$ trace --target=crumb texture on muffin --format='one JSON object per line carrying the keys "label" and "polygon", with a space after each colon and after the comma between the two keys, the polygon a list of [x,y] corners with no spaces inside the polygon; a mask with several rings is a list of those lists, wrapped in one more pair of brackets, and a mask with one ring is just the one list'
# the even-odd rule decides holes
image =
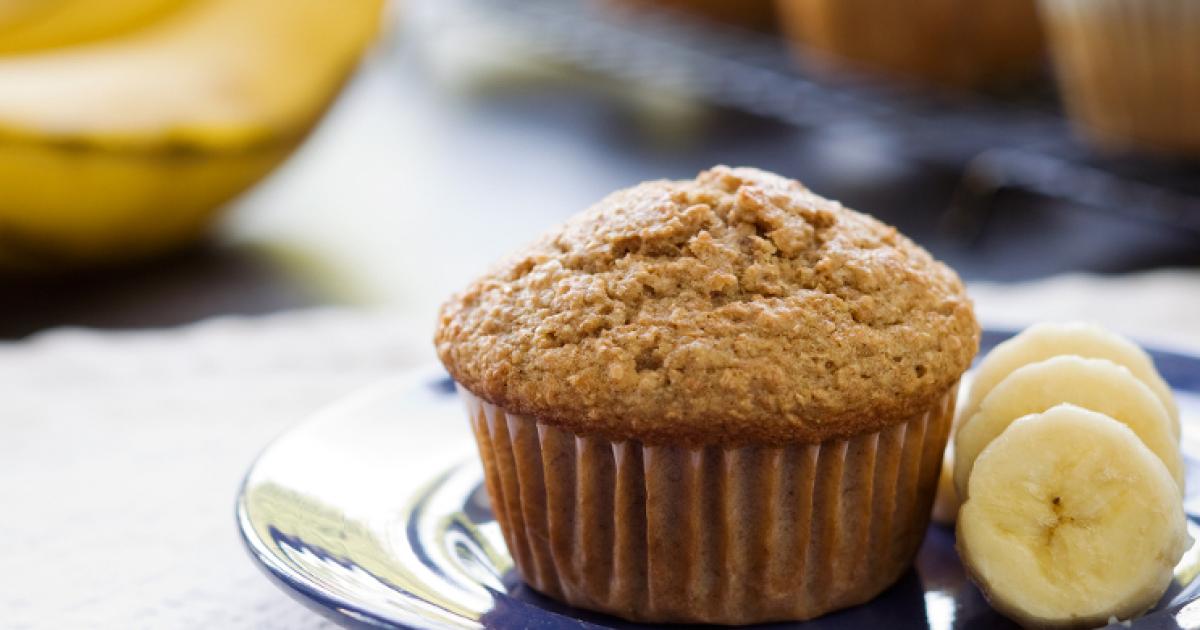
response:
{"label": "crumb texture on muffin", "polygon": [[877,430],[923,411],[955,384],[977,350],[979,329],[958,276],[891,227],[814,194],[795,181],[756,169],[716,167],[689,181],[653,181],[614,193],[503,262],[442,306],[435,340],[442,362],[461,385],[490,402],[581,433],[638,441],[735,444],[815,442]]}

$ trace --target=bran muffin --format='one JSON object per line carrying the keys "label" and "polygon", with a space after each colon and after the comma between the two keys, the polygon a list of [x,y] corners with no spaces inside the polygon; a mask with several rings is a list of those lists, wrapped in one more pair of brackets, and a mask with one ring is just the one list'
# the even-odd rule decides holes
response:
{"label": "bran muffin", "polygon": [[652,181],[613,194],[491,270],[442,306],[436,337],[437,351],[465,397],[484,465],[488,494],[521,577],[535,589],[568,603],[638,621],[736,623],[807,619],[870,599],[896,580],[912,560],[926,528],[959,380],[978,348],[979,328],[957,275],[889,226],[817,196],[795,181],[755,169],[718,167],[687,181]]}
{"label": "bran muffin", "polygon": [[773,31],[776,23],[774,0],[740,0],[733,2],[726,0],[603,0],[602,6],[622,10],[637,11],[647,9],[664,9],[690,15],[710,22],[764,32]]}
{"label": "bran muffin", "polygon": [[1043,41],[1035,0],[918,0],[914,2],[881,2],[877,0],[777,0],[781,29],[800,47],[804,59],[818,62],[818,68],[848,66],[888,74],[896,78],[951,88],[972,89],[1018,84],[1037,74],[1043,65]]}
{"label": "bran muffin", "polygon": [[1084,136],[1100,147],[1120,152],[1156,154],[1169,157],[1200,158],[1200,4],[1192,0],[1042,0],[1041,5],[1060,85],[1069,114]]}

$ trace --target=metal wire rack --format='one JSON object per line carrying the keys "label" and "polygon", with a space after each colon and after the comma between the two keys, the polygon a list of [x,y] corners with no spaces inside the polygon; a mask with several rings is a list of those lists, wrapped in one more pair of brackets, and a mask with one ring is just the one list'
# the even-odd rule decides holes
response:
{"label": "metal wire rack", "polygon": [[484,20],[512,31],[533,49],[581,68],[623,80],[648,82],[723,106],[779,120],[804,129],[851,123],[881,137],[911,159],[960,170],[963,176],[953,206],[947,210],[946,223],[964,234],[973,234],[986,225],[996,193],[1011,189],[1085,206],[1113,216],[1186,230],[1200,237],[1200,169],[1198,165],[1102,156],[1076,140],[1048,89],[1018,102],[975,95],[937,96],[852,75],[835,83],[806,75],[789,47],[778,37],[716,25],[661,9],[639,11],[636,16],[598,10],[589,0],[472,0],[462,5]]}

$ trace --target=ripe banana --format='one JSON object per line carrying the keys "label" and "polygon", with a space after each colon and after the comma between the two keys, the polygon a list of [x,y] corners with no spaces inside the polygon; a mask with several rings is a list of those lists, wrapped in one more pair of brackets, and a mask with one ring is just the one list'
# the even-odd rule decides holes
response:
{"label": "ripe banana", "polygon": [[934,522],[946,525],[954,524],[960,507],[960,501],[954,482],[954,447],[953,442],[948,442],[943,454],[943,460],[932,510],[932,518]]}
{"label": "ripe banana", "polygon": [[1044,323],[1033,325],[1014,337],[996,346],[977,367],[966,411],[967,416],[973,415],[986,395],[1012,371],[1026,364],[1041,361],[1058,355],[1077,355],[1082,357],[1107,359],[1128,369],[1157,395],[1172,418],[1176,437],[1179,437],[1179,413],[1170,388],[1160,376],[1148,354],[1129,339],[1095,325],[1079,322],[1067,323]]}
{"label": "ripe banana", "polygon": [[1170,418],[1159,400],[1147,386],[1137,379],[1125,368],[1105,359],[1086,359],[1076,356],[1059,356],[1018,368],[992,389],[980,404],[977,412],[965,420],[955,436],[955,485],[962,500],[970,498],[968,483],[974,463],[979,454],[1016,419],[1029,414],[1042,412],[1061,403],[1069,403],[1110,416],[1130,427],[1146,446],[1161,459],[1177,485],[1177,494],[1181,494],[1184,482],[1182,461]]}
{"label": "ripe banana", "polygon": [[1069,405],[1058,405],[1045,412],[1019,418],[980,454],[971,478],[969,497],[959,512],[956,543],[967,570],[997,610],[1026,626],[1100,626],[1113,618],[1127,619],[1153,606],[1169,585],[1174,567],[1190,544],[1178,490],[1165,466],[1128,427],[1104,415]]}
{"label": "ripe banana", "polygon": [[0,4],[0,55],[77,44],[103,38],[118,36],[142,27],[157,20],[191,0],[2,0]]}
{"label": "ripe banana", "polygon": [[377,31],[383,0],[192,0],[128,36],[29,54],[0,57],[0,266],[42,268],[114,262],[159,253],[198,236],[218,206],[257,181],[287,156],[322,114]]}
{"label": "ripe banana", "polygon": [[[935,522],[945,525],[953,525],[960,505],[960,500],[954,484],[954,438],[965,416],[966,395],[959,395],[956,401],[955,415],[951,428],[948,441],[943,453],[943,459],[932,511],[932,518]],[[972,385],[974,376],[969,373],[962,377],[960,391],[967,391]]]}

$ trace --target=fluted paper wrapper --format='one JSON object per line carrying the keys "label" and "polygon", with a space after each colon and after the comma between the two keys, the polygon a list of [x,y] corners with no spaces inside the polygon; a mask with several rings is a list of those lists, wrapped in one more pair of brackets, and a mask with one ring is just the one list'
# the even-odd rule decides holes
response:
{"label": "fluted paper wrapper", "polygon": [[1042,14],[1052,42],[1053,55],[1068,110],[1085,134],[1100,145],[1115,149],[1200,157],[1200,3],[1193,0],[1041,0]]}
{"label": "fluted paper wrapper", "polygon": [[570,604],[642,622],[697,622],[732,624],[805,619],[869,600],[897,580],[913,559],[926,530],[953,410],[955,386],[929,411],[882,431],[841,440],[777,447],[689,447],[649,445],[585,436],[491,405],[462,388],[484,465],[487,488],[494,511],[521,578],[536,590]]}

